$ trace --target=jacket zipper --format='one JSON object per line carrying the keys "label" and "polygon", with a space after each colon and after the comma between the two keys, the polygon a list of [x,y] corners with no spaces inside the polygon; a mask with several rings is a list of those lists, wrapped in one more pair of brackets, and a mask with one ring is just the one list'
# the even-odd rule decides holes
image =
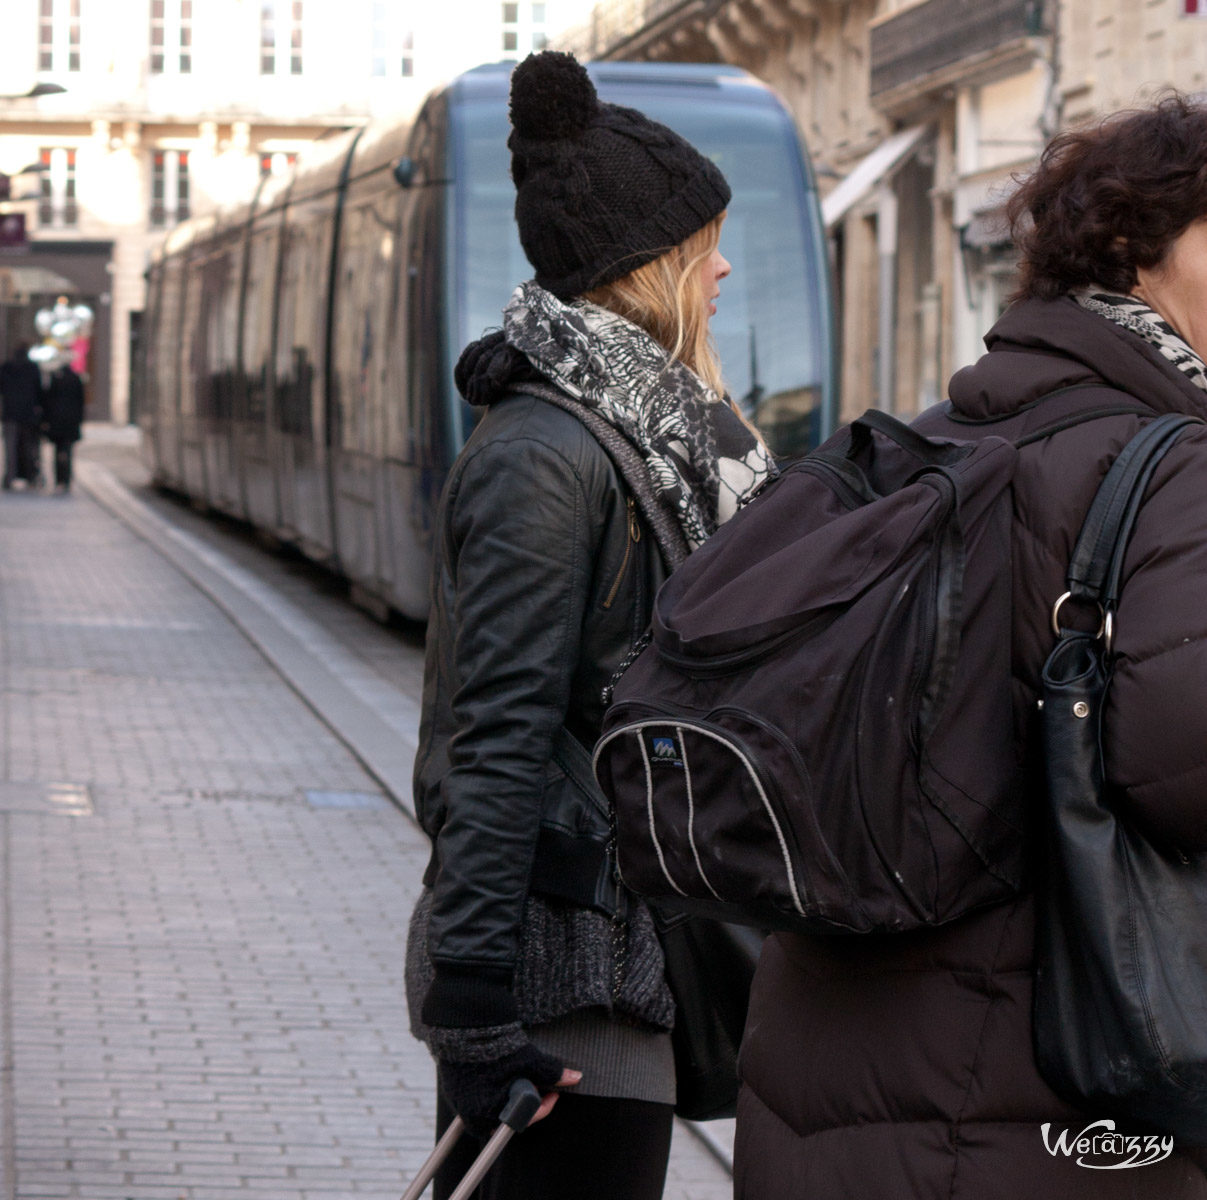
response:
{"label": "jacket zipper", "polygon": [[627,538],[624,556],[617,575],[603,604],[605,610],[610,609],[615,600],[620,587],[627,572],[634,545],[640,541],[640,527],[636,518],[634,499],[630,496],[627,500]]}

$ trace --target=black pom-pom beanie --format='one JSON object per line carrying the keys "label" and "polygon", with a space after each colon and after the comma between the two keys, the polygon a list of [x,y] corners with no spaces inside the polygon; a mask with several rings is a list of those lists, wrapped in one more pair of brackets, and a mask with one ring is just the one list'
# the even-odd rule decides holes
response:
{"label": "black pom-pom beanie", "polygon": [[721,213],[729,203],[731,191],[720,170],[679,135],[633,109],[601,102],[584,68],[569,54],[547,51],[529,56],[512,74],[510,102],[512,173],[517,190],[515,212],[523,247],[536,272],[536,283],[566,301],[631,272],[677,245]]}

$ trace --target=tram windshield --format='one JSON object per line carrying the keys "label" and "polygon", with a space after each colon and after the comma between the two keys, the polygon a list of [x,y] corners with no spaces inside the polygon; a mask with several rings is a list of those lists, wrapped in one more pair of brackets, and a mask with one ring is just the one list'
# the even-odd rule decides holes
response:
{"label": "tram windshield", "polygon": [[[721,251],[732,265],[711,324],[729,392],[760,427],[777,455],[797,455],[809,449],[824,431],[822,407],[832,402],[828,273],[815,198],[807,188],[802,152],[790,119],[779,108],[725,100],[724,93],[686,94],[683,89],[602,90],[606,99],[636,107],[675,129],[720,165],[734,192],[722,234]],[[452,353],[501,322],[501,312],[516,284],[533,274],[518,241],[513,218],[514,189],[510,179],[506,112],[497,101],[474,100],[453,108],[452,166],[454,210],[449,232]]]}

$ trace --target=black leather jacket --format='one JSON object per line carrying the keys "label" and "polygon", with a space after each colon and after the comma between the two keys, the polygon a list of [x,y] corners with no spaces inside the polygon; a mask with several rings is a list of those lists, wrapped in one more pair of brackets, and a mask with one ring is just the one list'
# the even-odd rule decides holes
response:
{"label": "black leather jacket", "polygon": [[530,890],[589,904],[600,861],[600,828],[607,818],[568,774],[558,744],[565,726],[582,747],[594,744],[604,711],[602,691],[647,625],[654,595],[664,575],[661,559],[616,468],[599,444],[574,416],[529,394],[506,394],[491,404],[453,468],[442,498],[434,564],[422,717],[414,780],[416,811],[435,848],[425,881],[435,889],[427,949],[435,965],[513,969],[524,902]]}

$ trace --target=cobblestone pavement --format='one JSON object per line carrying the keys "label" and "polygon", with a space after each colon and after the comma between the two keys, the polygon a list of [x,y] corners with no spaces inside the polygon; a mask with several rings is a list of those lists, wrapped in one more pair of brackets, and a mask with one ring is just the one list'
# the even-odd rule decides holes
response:
{"label": "cobblestone pavement", "polygon": [[[422,836],[322,718],[321,694],[287,682],[220,607],[156,549],[87,493],[66,497],[6,492],[0,502],[0,1200],[58,1197],[213,1200],[240,1194],[295,1200],[396,1198],[431,1146],[433,1070],[427,1054],[408,1034],[402,984],[403,935],[426,853]],[[308,650],[336,669],[399,730],[414,715],[418,641],[376,625],[281,562],[207,526],[205,548],[218,567],[261,561],[258,603],[309,637]],[[731,1193],[728,1176],[699,1142],[681,1127],[676,1132],[667,1200],[720,1200]],[[128,445],[83,445],[83,475],[138,477]],[[183,530],[198,518],[155,502],[156,520]],[[385,696],[387,670],[404,675]]]}

